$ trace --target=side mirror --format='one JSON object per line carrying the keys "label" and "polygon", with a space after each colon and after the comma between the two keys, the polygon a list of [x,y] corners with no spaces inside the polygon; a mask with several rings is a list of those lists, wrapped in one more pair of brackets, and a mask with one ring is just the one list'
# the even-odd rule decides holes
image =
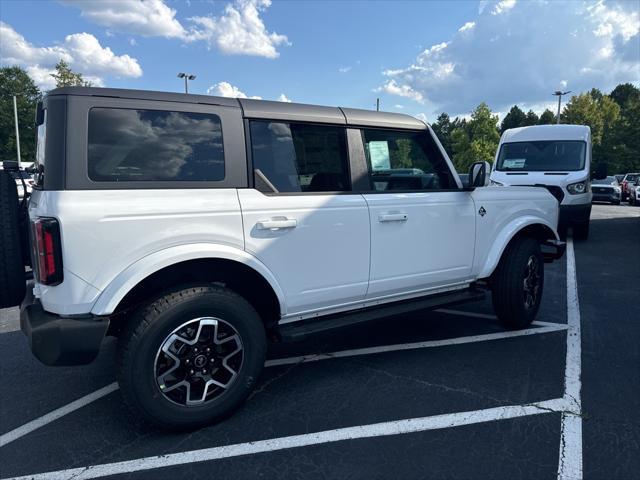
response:
{"label": "side mirror", "polygon": [[42,101],[38,101],[36,107],[35,118],[35,122],[36,126],[41,126],[44,122],[44,110]]}
{"label": "side mirror", "polygon": [[607,164],[603,163],[598,163],[600,164],[597,164],[594,172],[592,175],[592,179],[596,179],[598,180],[605,179],[607,176]]}
{"label": "side mirror", "polygon": [[469,179],[468,183],[469,187],[473,188],[477,187],[488,186],[490,182],[488,173],[491,167],[489,163],[485,161],[481,162],[476,162],[471,165],[469,172]]}

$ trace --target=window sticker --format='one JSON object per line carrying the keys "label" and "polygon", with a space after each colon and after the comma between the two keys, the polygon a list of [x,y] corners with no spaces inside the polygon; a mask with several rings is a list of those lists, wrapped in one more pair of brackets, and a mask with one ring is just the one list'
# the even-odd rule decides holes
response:
{"label": "window sticker", "polygon": [[388,144],[386,140],[382,141],[370,141],[368,145],[371,162],[371,167],[373,171],[382,170],[386,170],[390,169],[390,157]]}
{"label": "window sticker", "polygon": [[523,168],[525,167],[526,159],[505,159],[503,162],[503,168]]}

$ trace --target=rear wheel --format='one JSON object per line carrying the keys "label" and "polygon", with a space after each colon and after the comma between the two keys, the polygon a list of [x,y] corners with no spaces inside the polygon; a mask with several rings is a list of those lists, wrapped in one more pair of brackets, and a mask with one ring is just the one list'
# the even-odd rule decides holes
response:
{"label": "rear wheel", "polygon": [[25,273],[19,230],[18,195],[15,181],[7,171],[1,170],[0,175],[0,308],[12,307],[20,304],[24,298],[26,290]]}
{"label": "rear wheel", "polygon": [[141,310],[125,330],[119,344],[118,379],[126,402],[150,422],[166,429],[192,429],[209,424],[228,415],[244,401],[253,388],[263,368],[266,354],[266,339],[263,324],[255,310],[244,298],[225,288],[207,285],[184,288],[164,295]]}
{"label": "rear wheel", "polygon": [[544,281],[544,263],[539,244],[537,240],[529,237],[521,237],[513,240],[506,249],[494,274],[491,281],[493,306],[496,314],[502,325],[510,329],[520,329],[525,328],[531,324],[538,312],[542,296]]}

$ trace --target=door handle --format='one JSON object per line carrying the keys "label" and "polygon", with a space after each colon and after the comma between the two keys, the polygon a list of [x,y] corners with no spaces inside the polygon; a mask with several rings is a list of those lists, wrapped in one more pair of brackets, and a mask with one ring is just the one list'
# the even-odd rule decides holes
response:
{"label": "door handle", "polygon": [[379,222],[406,222],[408,219],[408,215],[403,213],[396,213],[392,214],[380,214],[379,217]]}
{"label": "door handle", "polygon": [[257,222],[256,227],[259,230],[268,230],[289,229],[297,227],[297,219],[281,218],[273,218],[271,219]]}

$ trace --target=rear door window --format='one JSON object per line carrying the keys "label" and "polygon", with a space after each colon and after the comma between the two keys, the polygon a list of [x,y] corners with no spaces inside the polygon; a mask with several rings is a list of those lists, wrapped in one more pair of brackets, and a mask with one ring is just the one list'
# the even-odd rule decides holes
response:
{"label": "rear door window", "polygon": [[351,190],[345,128],[336,126],[259,121],[252,121],[250,126],[254,179],[257,189],[266,193],[347,191]]}
{"label": "rear door window", "polygon": [[100,182],[163,181],[219,181],[225,178],[225,169],[221,122],[217,115],[211,114],[173,111],[105,108],[92,108],[89,113],[88,138],[88,173],[91,180]]}

